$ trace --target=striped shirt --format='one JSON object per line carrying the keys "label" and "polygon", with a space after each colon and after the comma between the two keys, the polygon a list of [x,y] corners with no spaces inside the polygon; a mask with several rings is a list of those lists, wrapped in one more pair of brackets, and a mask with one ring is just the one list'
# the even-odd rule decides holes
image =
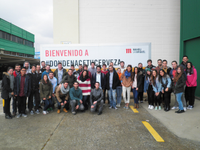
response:
{"label": "striped shirt", "polygon": [[82,95],[85,96],[90,95],[91,91],[91,85],[90,78],[89,78],[83,82],[80,80],[80,75],[77,80],[78,84],[79,82],[79,87],[82,91]]}

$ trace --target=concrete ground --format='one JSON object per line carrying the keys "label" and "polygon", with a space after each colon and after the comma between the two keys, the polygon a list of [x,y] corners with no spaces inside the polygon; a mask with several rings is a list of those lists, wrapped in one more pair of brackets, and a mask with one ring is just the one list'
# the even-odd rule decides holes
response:
{"label": "concrete ground", "polygon": [[[178,115],[171,111],[167,113],[163,111],[153,111],[146,110],[147,101],[139,106],[143,106],[138,109],[139,113],[134,113],[131,109],[127,110],[123,109],[124,104],[122,101],[122,107],[117,110],[110,110],[106,104],[102,115],[98,116],[97,113],[90,113],[88,110],[84,113],[77,113],[77,115],[72,115],[70,112],[66,113],[62,112],[58,115],[55,111],[49,114],[45,115],[42,114],[30,116],[29,114],[27,118],[14,118],[10,120],[5,119],[3,114],[0,115],[0,149],[4,150],[9,149],[21,150],[24,149],[29,149],[40,150],[38,149],[51,150],[59,149],[82,150],[99,150],[97,149],[114,150],[139,149],[167,149],[177,150],[200,149],[200,143],[194,140],[190,140],[177,136],[168,126],[171,116],[176,118],[177,124],[171,124],[177,132],[182,130],[178,128],[182,128],[186,125],[189,126],[190,122],[186,122],[182,126],[178,123],[184,115],[190,114],[191,119],[195,110]],[[165,141],[164,143],[155,142],[155,140],[143,124],[142,121],[146,121],[147,119],[151,125]],[[160,114],[160,119],[154,114]],[[190,129],[195,128],[191,123]],[[2,111],[2,106],[0,106],[0,110]],[[133,105],[133,101],[131,101],[131,105]],[[164,121],[161,120],[165,117]],[[175,120],[171,121],[175,123]],[[188,134],[189,132],[184,131]]]}

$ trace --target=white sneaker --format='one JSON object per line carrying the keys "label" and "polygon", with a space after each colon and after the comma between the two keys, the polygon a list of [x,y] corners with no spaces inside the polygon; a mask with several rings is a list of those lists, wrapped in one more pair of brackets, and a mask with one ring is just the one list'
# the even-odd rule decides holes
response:
{"label": "white sneaker", "polygon": [[117,107],[113,108],[116,110],[117,110]]}
{"label": "white sneaker", "polygon": [[177,107],[174,106],[170,109],[174,110],[178,108]]}
{"label": "white sneaker", "polygon": [[110,106],[109,109],[112,109],[112,106]]}
{"label": "white sneaker", "polygon": [[155,108],[154,107],[152,104],[150,107],[151,110]]}
{"label": "white sneaker", "polygon": [[46,115],[48,113],[45,111],[43,111],[43,114]]}
{"label": "white sneaker", "polygon": [[117,104],[116,107],[120,108],[120,104]]}
{"label": "white sneaker", "polygon": [[161,106],[159,106],[159,110],[161,110]]}
{"label": "white sneaker", "polygon": [[184,111],[188,110],[186,109],[188,108],[184,107]]}
{"label": "white sneaker", "polygon": [[151,105],[150,106],[149,104],[148,109],[150,109]]}

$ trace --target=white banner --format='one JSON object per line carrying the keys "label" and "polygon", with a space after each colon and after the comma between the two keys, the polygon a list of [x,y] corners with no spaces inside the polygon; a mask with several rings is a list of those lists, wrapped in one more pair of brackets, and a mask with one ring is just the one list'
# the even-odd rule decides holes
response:
{"label": "white banner", "polygon": [[103,44],[105,45],[99,45],[71,44],[49,45],[41,45],[40,50],[40,61],[44,61],[51,66],[52,69],[58,68],[57,67],[58,62],[61,62],[64,68],[70,68],[71,64],[74,64],[75,68],[77,68],[80,63],[81,65],[87,64],[89,67],[91,62],[95,62],[95,66],[100,65],[106,64],[108,67],[110,62],[114,62],[114,67],[116,68],[120,66],[120,61],[124,61],[126,67],[129,63],[130,64],[134,67],[138,65],[139,62],[143,63],[143,67],[147,65],[147,60],[151,58],[151,44],[149,43],[141,43],[137,44],[132,44],[116,45],[118,44],[109,45]]}

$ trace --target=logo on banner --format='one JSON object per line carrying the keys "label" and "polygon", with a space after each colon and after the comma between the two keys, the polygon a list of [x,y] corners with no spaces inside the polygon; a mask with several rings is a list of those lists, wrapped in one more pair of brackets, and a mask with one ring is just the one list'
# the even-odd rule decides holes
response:
{"label": "logo on banner", "polygon": [[140,48],[132,48],[134,49],[129,48],[127,50],[126,48],[126,53],[145,53],[145,51]]}

